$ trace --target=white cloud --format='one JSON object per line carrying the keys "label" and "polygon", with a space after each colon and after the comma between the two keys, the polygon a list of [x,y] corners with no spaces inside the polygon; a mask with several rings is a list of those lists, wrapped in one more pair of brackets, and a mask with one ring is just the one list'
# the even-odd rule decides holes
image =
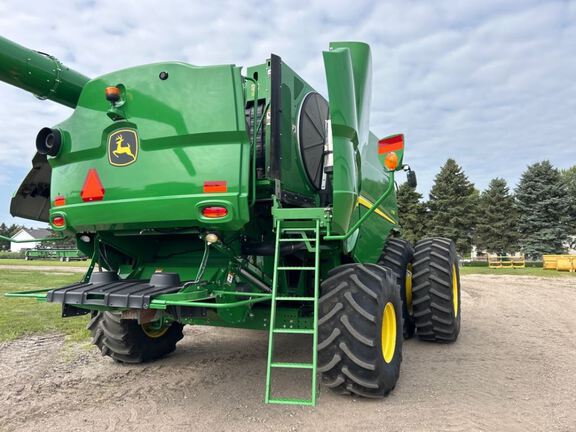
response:
{"label": "white cloud", "polygon": [[[387,1],[335,1],[297,0],[289,2],[209,2],[132,0],[119,4],[113,0],[32,2],[9,0],[0,3],[0,28],[3,35],[23,45],[53,54],[69,66],[91,76],[135,65],[173,59],[199,65],[229,63],[248,65],[260,63],[274,51],[311,84],[325,93],[324,73],[321,53],[331,40],[364,40],[372,45],[374,76],[372,130],[382,136],[403,130],[409,138],[406,159],[418,172],[422,191],[426,193],[439,167],[447,157],[455,157],[478,187],[485,187],[492,177],[501,176],[515,184],[526,165],[548,157],[559,168],[576,164],[576,139],[573,131],[576,118],[576,8],[574,1],[501,0]],[[70,111],[51,103],[35,101],[34,97],[0,83],[0,126],[0,220],[7,218],[9,195],[28,170],[36,133],[43,126],[54,124],[68,116]]]}

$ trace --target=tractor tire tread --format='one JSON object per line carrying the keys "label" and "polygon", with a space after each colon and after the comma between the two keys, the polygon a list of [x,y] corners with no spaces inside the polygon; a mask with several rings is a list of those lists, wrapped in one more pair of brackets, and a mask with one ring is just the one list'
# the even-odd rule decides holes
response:
{"label": "tractor tire tread", "polygon": [[[398,378],[402,356],[401,351],[402,340],[401,333],[401,301],[395,275],[390,269],[374,264],[350,264],[337,267],[331,271],[331,276],[322,283],[322,291],[324,300],[319,307],[318,346],[318,371],[322,373],[322,380],[327,387],[339,394],[352,394],[364,397],[379,398],[387,394],[395,385]],[[384,307],[383,299],[394,304],[397,316],[397,341],[396,350],[390,364],[385,364],[379,341],[381,315]]]}
{"label": "tractor tire tread", "polygon": [[[455,247],[452,241],[444,238],[433,238],[419,241],[415,247],[413,302],[415,324],[418,337],[422,340],[442,343],[453,342],[457,339],[460,329],[460,304],[457,305],[457,314],[454,310],[453,299],[452,275],[453,267],[458,271],[458,262]],[[459,273],[457,277],[459,293]]]}
{"label": "tractor tire tread", "polygon": [[177,343],[183,336],[183,325],[174,321],[163,336],[156,338],[148,337],[135,320],[122,320],[120,314],[109,312],[97,312],[87,326],[92,335],[92,343],[98,347],[103,355],[111,357],[116,362],[134,364],[154,360],[174,351]]}

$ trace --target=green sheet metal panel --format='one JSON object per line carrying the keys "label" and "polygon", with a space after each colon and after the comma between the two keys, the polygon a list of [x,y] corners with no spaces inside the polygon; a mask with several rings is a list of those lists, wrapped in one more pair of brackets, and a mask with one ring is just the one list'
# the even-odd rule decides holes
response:
{"label": "green sheet metal panel", "polygon": [[[53,169],[51,197],[63,196],[67,205],[52,209],[52,213],[64,214],[69,225],[78,230],[122,229],[140,226],[177,227],[216,225],[224,229],[238,229],[248,221],[249,144],[244,116],[244,101],[240,69],[231,65],[207,67],[197,67],[179,63],[161,63],[117,71],[90,81],[84,88],[76,110],[70,118],[57,126],[63,132],[63,146],[60,157],[48,158]],[[109,158],[115,144],[109,144],[109,136],[117,130],[134,130],[138,135],[139,147],[136,161],[125,166],[113,166]],[[113,121],[106,115],[111,105],[105,98],[105,87],[122,85],[125,89],[125,120]],[[106,194],[101,201],[82,202],[81,193],[89,169],[96,169]],[[216,221],[201,219],[200,208],[209,205],[222,205],[228,209],[228,217]],[[226,182],[225,192],[204,193],[204,183],[212,181]],[[159,79],[159,72],[168,72],[168,80]]]}

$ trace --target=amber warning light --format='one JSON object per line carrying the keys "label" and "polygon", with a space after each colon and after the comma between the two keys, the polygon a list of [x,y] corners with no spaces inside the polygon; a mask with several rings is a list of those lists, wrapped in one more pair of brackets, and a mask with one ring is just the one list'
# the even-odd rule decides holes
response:
{"label": "amber warning light", "polygon": [[110,87],[106,87],[105,91],[106,99],[111,102],[114,103],[119,101],[120,99],[120,90],[118,87],[112,86],[108,86]]}

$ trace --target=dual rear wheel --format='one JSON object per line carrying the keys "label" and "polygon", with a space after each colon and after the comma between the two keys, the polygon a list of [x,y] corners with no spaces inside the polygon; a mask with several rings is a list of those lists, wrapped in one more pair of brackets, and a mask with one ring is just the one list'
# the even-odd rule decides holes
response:
{"label": "dual rear wheel", "polygon": [[460,328],[460,286],[457,256],[454,243],[447,239],[435,238],[418,241],[414,249],[406,240],[390,239],[378,264],[346,264],[333,269],[323,283],[319,307],[318,344],[318,368],[322,375],[324,385],[339,393],[356,395],[373,398],[383,397],[395,387],[400,371],[403,339],[411,337],[415,332],[421,340],[440,342],[452,342],[457,339]]}

